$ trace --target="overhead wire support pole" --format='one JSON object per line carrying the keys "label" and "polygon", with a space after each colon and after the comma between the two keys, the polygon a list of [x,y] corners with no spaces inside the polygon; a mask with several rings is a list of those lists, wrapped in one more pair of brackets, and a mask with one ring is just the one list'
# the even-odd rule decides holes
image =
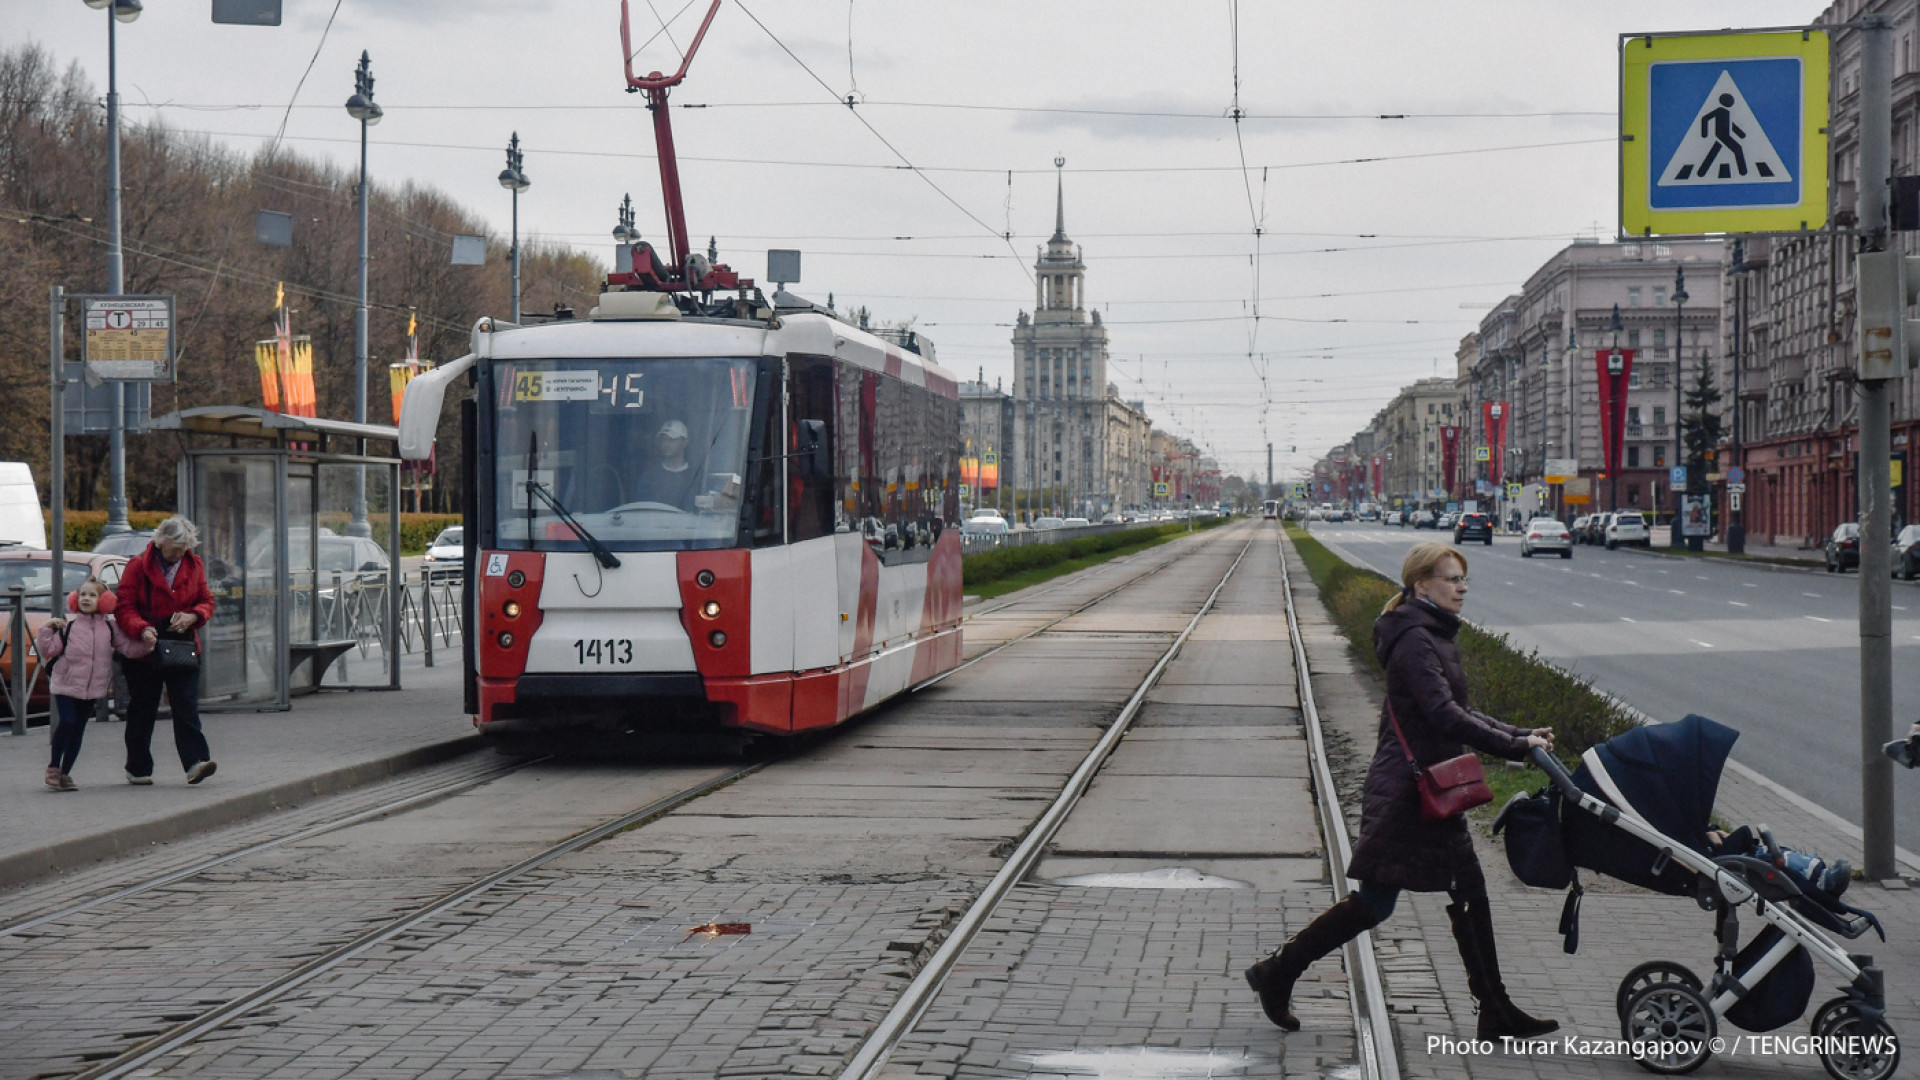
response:
{"label": "overhead wire support pole", "polygon": [[[1866,878],[1883,881],[1896,877],[1892,763],[1880,750],[1892,737],[1890,407],[1889,378],[1862,378],[1859,382],[1859,443],[1857,493],[1860,516],[1859,606],[1863,857]],[[1856,209],[1865,252],[1882,252],[1889,248],[1887,195],[1890,182],[1892,45],[1891,23],[1882,15],[1870,15],[1859,20],[1862,43],[1859,91],[1859,168]],[[1896,281],[1895,326],[1904,320],[1904,299]],[[1861,370],[1868,371],[1867,337],[1861,333]],[[1898,263],[1875,263],[1897,274]],[[1904,370],[1904,357],[1896,353],[1892,359]]]}
{"label": "overhead wire support pole", "polygon": [[[108,8],[109,86],[106,100],[108,135],[108,193],[109,265],[108,294],[117,296],[125,293],[121,195],[122,191],[119,126],[119,96],[117,90],[117,41],[116,28],[121,12],[116,4]],[[127,514],[125,453],[126,417],[126,383],[113,379],[109,439],[109,485],[108,516],[102,535],[114,535],[131,531]]]}

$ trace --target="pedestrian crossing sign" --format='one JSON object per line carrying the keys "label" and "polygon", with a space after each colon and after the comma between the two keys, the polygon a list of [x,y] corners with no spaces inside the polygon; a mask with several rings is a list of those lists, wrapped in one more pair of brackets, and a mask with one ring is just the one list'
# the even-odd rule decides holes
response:
{"label": "pedestrian crossing sign", "polygon": [[1826,224],[1828,196],[1829,37],[1824,31],[1796,30],[1621,36],[1620,220],[1622,236],[1815,230]]}

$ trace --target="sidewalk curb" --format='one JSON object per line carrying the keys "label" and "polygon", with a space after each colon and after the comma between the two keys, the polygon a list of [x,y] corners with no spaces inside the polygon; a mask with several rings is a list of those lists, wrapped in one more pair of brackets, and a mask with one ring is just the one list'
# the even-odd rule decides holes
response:
{"label": "sidewalk curb", "polygon": [[[1863,841],[1862,829],[1835,813],[1786,788],[1778,782],[1729,757],[1726,767],[1760,786],[1798,811],[1814,816],[1823,823],[1855,841]],[[1535,656],[1536,660],[1578,682],[1637,719],[1643,725],[1666,723],[1599,687],[1593,685],[1589,679],[1547,658]],[[1902,847],[1895,847],[1896,858],[1909,876],[1920,876],[1920,856]],[[1373,570],[1342,546],[1317,537],[1317,541],[1351,565],[1363,570]],[[1497,633],[1468,620],[1461,620],[1489,633]],[[1658,556],[1683,562],[1682,556]],[[1740,560],[1716,560],[1733,563]]]}
{"label": "sidewalk curb", "polygon": [[150,846],[174,842],[199,833],[381,780],[407,771],[443,762],[480,749],[483,740],[476,734],[414,748],[259,790],[242,793],[177,813],[0,857],[0,879],[11,887],[112,857],[131,854]]}

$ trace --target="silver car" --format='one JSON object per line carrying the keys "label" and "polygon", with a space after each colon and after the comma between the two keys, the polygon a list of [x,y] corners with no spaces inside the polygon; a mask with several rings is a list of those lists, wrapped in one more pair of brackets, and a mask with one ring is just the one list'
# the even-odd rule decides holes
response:
{"label": "silver car", "polygon": [[1571,533],[1563,523],[1554,518],[1537,518],[1527,523],[1521,535],[1521,556],[1527,559],[1540,552],[1556,552],[1564,559],[1571,559],[1573,542]]}

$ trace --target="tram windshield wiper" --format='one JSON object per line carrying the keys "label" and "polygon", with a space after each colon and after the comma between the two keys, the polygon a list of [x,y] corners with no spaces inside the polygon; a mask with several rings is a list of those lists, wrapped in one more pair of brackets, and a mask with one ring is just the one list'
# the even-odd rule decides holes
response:
{"label": "tram windshield wiper", "polygon": [[579,536],[602,567],[609,569],[621,567],[620,561],[606,546],[586,529],[537,478],[535,467],[537,456],[537,433],[530,433],[527,488],[529,497],[528,520],[529,546],[532,546],[533,497],[537,496],[567,525]]}

